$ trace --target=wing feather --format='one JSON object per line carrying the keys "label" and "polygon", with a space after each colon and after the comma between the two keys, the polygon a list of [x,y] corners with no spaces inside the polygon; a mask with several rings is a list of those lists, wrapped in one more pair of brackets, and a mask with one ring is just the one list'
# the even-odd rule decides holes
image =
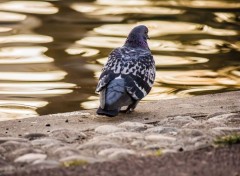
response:
{"label": "wing feather", "polygon": [[121,78],[125,79],[125,84],[127,92],[131,95],[133,99],[137,100],[141,99],[149,93],[153,85],[155,78],[155,63],[150,51],[149,50],[135,49],[131,49],[124,47],[118,48],[112,51],[109,56],[108,60],[104,67],[100,76],[98,85],[96,91],[99,92],[112,80],[120,76]]}

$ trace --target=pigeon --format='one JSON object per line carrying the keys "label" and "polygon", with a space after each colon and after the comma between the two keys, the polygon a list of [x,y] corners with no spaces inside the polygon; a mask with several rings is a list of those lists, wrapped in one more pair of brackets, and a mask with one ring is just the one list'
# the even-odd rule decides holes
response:
{"label": "pigeon", "polygon": [[[97,111],[97,115],[103,115],[111,117],[117,116],[121,112],[129,113],[133,111],[136,107],[139,101],[149,93],[153,85],[155,78],[156,67],[155,66],[155,62],[148,46],[147,39],[149,39],[148,34],[148,29],[145,25],[140,25],[133,28],[129,34],[123,46],[115,49],[109,54],[108,61],[104,66],[102,70],[96,90],[97,93],[100,93],[100,105]],[[122,110],[123,107],[128,107],[124,110]]]}

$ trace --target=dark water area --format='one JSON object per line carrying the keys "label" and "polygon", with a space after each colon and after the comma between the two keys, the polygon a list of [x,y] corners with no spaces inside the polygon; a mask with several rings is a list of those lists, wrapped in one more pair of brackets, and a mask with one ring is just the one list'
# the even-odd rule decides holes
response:
{"label": "dark water area", "polygon": [[157,1],[143,0],[105,0],[87,1],[79,0],[19,1],[1,0],[0,5],[0,121],[54,113],[74,111],[82,109],[90,109],[98,107],[98,96],[95,92],[98,77],[110,51],[114,48],[122,46],[128,33],[135,25],[142,24],[148,25],[150,38],[149,44],[157,64],[157,75],[154,87],[144,101],[151,101],[228,91],[239,90],[240,84],[240,0],[233,0],[162,0]]}

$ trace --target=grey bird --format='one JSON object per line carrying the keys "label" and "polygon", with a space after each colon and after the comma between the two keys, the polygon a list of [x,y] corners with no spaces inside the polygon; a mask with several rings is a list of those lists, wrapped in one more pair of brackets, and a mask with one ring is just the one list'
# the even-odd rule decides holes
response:
{"label": "grey bird", "polygon": [[[105,115],[111,117],[118,115],[119,112],[129,113],[134,110],[139,101],[149,93],[153,85],[155,78],[155,62],[148,46],[147,39],[149,39],[148,34],[148,29],[145,25],[140,25],[132,29],[126,40],[125,44],[121,47],[114,49],[109,55],[108,60],[104,67],[100,76],[96,91],[100,93],[100,105],[96,113],[100,115]],[[121,110],[124,106],[128,107],[124,110]]]}

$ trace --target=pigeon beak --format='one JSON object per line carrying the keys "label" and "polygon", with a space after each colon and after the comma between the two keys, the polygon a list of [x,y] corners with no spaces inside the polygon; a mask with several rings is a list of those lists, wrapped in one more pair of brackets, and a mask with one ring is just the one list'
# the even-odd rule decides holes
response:
{"label": "pigeon beak", "polygon": [[150,38],[147,34],[147,39],[151,39]]}

